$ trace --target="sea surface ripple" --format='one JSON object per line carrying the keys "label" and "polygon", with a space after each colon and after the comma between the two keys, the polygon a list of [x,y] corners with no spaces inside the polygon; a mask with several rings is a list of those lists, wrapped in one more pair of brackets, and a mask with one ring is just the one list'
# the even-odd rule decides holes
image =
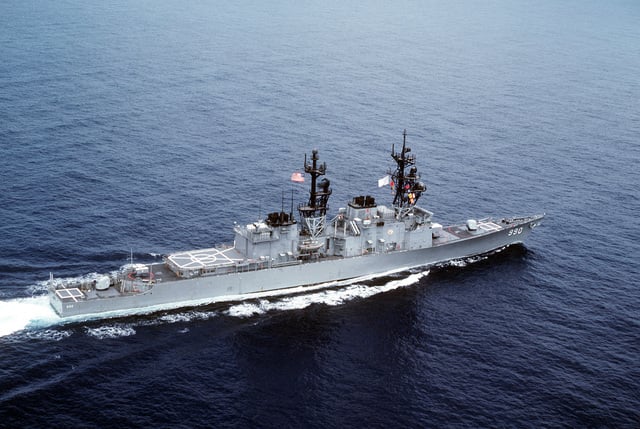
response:
{"label": "sea surface ripple", "polygon": [[[638,227],[640,170],[640,3],[633,1],[503,1],[297,2],[284,0],[224,2],[122,1],[107,2],[4,0],[0,11],[0,427],[617,427],[640,427],[640,290],[640,231]],[[130,258],[149,263],[165,253],[232,241],[232,222],[250,222],[281,207],[282,194],[292,192],[289,177],[313,148],[319,149],[334,190],[330,203],[333,214],[354,195],[369,194],[389,204],[389,191],[375,185],[391,165],[390,144],[400,144],[404,128],[429,191],[422,201],[442,224],[480,217],[548,213],[527,243],[487,257],[457,261],[440,267],[335,285],[328,290],[102,319],[60,320],[47,304],[45,293],[50,271],[58,278],[75,278],[115,270]],[[295,187],[295,199],[303,200],[304,191]]]}

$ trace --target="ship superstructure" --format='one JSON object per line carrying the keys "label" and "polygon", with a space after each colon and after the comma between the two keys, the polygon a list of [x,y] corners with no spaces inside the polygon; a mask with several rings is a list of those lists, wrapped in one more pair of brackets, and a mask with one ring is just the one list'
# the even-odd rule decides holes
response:
{"label": "ship superstructure", "polygon": [[416,204],[427,188],[420,180],[415,157],[407,145],[404,131],[401,151],[392,146],[391,156],[396,165],[382,181],[393,189],[394,195],[392,206],[379,205],[371,195],[356,196],[328,220],[328,203],[332,192],[330,182],[325,176],[328,167],[320,161],[318,150],[313,150],[310,161],[305,157],[304,170],[310,179],[309,199],[298,206],[299,221],[292,212],[279,211],[268,214],[264,220],[244,225],[234,225],[234,243],[213,248],[179,252],[165,256],[162,263],[125,265],[119,272],[76,284],[63,284],[51,280],[49,293],[51,305],[60,316],[67,316],[144,308],[162,305],[177,307],[195,302],[244,299],[258,293],[319,284],[416,267],[427,266],[446,261],[490,252],[515,243],[521,243],[545,215],[512,218],[469,220],[464,223],[444,227],[432,220],[433,213]]}

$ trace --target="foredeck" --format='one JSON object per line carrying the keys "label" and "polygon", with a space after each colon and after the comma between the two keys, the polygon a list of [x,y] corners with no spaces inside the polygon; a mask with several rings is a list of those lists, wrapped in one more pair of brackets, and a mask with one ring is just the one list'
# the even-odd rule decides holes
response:
{"label": "foredeck", "polygon": [[464,239],[497,231],[502,230],[502,226],[496,223],[491,219],[484,219],[479,221],[478,220],[477,229],[472,231],[468,229],[467,224],[458,224],[445,227],[439,232],[440,236],[433,239],[433,246],[436,246],[444,244],[457,240]]}

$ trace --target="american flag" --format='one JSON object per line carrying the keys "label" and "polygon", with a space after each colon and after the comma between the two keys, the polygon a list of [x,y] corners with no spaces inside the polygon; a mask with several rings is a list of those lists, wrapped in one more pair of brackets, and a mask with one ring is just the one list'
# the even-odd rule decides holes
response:
{"label": "american flag", "polygon": [[292,182],[303,183],[304,181],[304,177],[302,173],[300,172],[294,172],[291,176],[291,180]]}

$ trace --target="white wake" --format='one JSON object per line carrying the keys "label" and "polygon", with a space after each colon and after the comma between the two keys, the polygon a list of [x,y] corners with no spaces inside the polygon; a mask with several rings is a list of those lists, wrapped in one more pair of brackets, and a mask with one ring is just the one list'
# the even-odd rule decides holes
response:
{"label": "white wake", "polygon": [[423,277],[427,275],[428,271],[410,275],[403,279],[390,281],[384,285],[376,286],[370,286],[359,284],[353,284],[347,287],[339,289],[330,289],[307,294],[285,297],[272,301],[266,299],[262,299],[257,302],[246,302],[235,305],[229,308],[226,313],[231,316],[236,317],[247,317],[275,310],[280,311],[303,309],[314,304],[322,304],[330,306],[337,306],[357,298],[367,298],[375,295],[415,284]]}
{"label": "white wake", "polygon": [[[390,281],[381,285],[364,285],[363,282],[393,274],[405,269],[399,269],[376,275],[365,276],[349,280],[261,293],[248,296],[230,296],[213,299],[175,303],[132,310],[126,310],[62,318],[57,315],[50,305],[48,295],[23,298],[17,298],[0,301],[0,338],[23,330],[27,338],[45,338],[59,340],[71,335],[70,331],[60,331],[53,328],[65,324],[115,318],[173,310],[182,307],[194,307],[219,302],[248,300],[231,306],[223,313],[232,317],[247,317],[272,311],[282,311],[305,308],[313,304],[322,304],[330,306],[340,305],[356,298],[365,298],[402,287],[414,284],[427,275],[428,271],[412,274],[404,278]],[[217,316],[219,312],[193,309],[182,312],[160,315],[151,321],[147,320],[136,323],[108,323],[96,328],[85,328],[85,334],[101,339],[135,335],[134,326],[153,324],[177,323],[208,319]],[[64,279],[69,282],[75,279]]]}
{"label": "white wake", "polygon": [[9,299],[10,300],[0,301],[0,337],[8,335],[18,331],[30,328],[44,328],[59,324],[62,320],[49,305],[49,299],[47,295],[33,297]]}

